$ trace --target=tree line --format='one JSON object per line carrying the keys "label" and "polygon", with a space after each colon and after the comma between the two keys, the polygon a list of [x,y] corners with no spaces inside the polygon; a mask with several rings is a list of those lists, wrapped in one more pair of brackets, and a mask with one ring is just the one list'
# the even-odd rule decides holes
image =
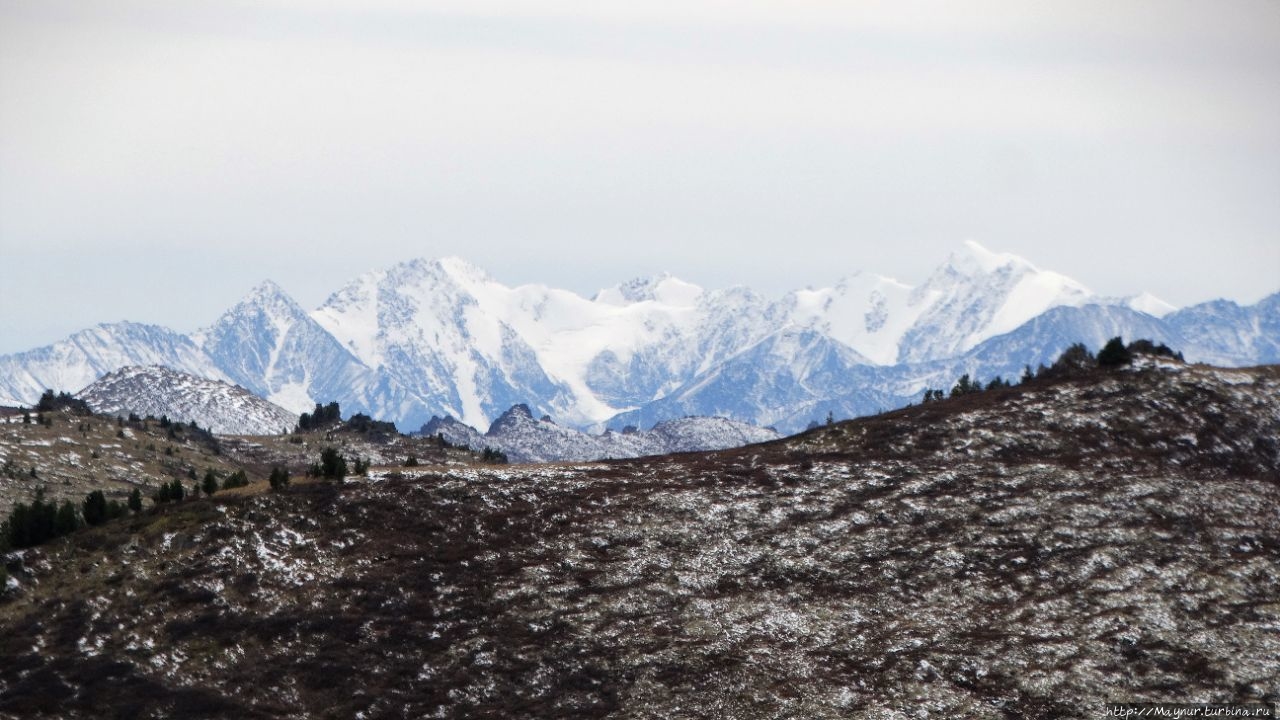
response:
{"label": "tree line", "polygon": [[[1135,340],[1126,345],[1121,336],[1109,340],[1099,351],[1096,356],[1082,343],[1076,343],[1070,346],[1048,367],[1042,364],[1034,372],[1029,364],[1025,367],[1019,382],[1025,383],[1038,378],[1052,378],[1072,376],[1097,368],[1112,369],[1131,364],[1135,356],[1144,355],[1164,357],[1184,361],[1183,354],[1162,343],[1158,344],[1146,339]],[[961,376],[947,394],[941,389],[931,388],[925,389],[922,401],[926,403],[982,392],[988,390],[1012,387],[1012,383],[998,375],[984,385],[980,380],[966,373]]]}
{"label": "tree line", "polygon": [[[107,498],[103,491],[95,490],[87,494],[78,506],[69,499],[59,503],[45,499],[45,488],[37,489],[35,497],[31,503],[18,502],[0,525],[0,551],[37,546],[71,533],[83,527],[93,527],[143,510],[143,498],[140,488],[134,487],[124,502]],[[247,474],[242,470],[231,473],[220,481],[217,473],[211,469],[206,472],[203,483],[193,483],[189,492],[179,478],[163,484],[151,496],[154,507],[182,501],[189,496],[197,499],[202,491],[207,497],[218,491],[247,486],[249,482]],[[269,480],[272,490],[281,490],[289,485],[289,473],[285,468],[277,466],[272,468]]]}
{"label": "tree line", "polygon": [[5,521],[0,524],[0,537],[7,548],[23,548],[35,546],[71,533],[85,526],[97,526],[132,512],[142,511],[142,497],[139,488],[134,488],[124,504],[114,499],[108,500],[101,490],[92,491],[86,495],[79,508],[69,500],[65,500],[61,505],[45,499],[45,491],[40,487],[31,503],[18,503],[11,510]]}

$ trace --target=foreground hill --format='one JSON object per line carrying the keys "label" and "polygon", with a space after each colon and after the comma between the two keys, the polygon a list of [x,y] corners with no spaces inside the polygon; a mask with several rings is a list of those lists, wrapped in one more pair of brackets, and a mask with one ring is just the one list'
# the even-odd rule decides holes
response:
{"label": "foreground hill", "polygon": [[198,426],[148,418],[128,420],[115,415],[85,415],[66,410],[29,414],[31,422],[24,423],[22,411],[0,408],[0,521],[19,503],[30,503],[40,491],[51,501],[80,503],[88,492],[101,489],[108,499],[124,502],[135,487],[148,498],[163,485],[179,479],[187,488],[211,470],[221,479],[243,470],[250,480],[265,481],[274,466],[285,468],[296,476],[303,475],[324,449],[332,447],[350,461],[361,459],[384,465],[400,464],[410,460],[434,463],[473,463],[475,454],[465,449],[445,447],[433,438],[415,438],[396,434],[383,437],[350,429],[347,423],[336,423],[319,432],[274,436],[248,436],[216,435]]}
{"label": "foreground hill", "polygon": [[1280,604],[1274,591],[1280,536],[1280,368],[1225,370],[1144,359],[1140,368],[1030,383],[818,429],[793,438],[722,452],[581,465],[384,469],[361,481],[300,483],[279,494],[227,493],[81,532],[10,562],[13,589],[0,608],[0,717],[612,717],[645,718],[1097,717],[1103,701],[1280,701]]}

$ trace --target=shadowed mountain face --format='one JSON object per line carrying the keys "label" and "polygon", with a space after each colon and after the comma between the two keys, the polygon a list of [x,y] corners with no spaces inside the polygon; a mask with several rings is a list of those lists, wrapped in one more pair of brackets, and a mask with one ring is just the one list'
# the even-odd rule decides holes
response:
{"label": "shadowed mountain face", "polygon": [[298,484],[279,494],[217,495],[86,531],[10,562],[15,586],[0,610],[0,717],[99,716],[108,711],[136,717],[379,717],[870,718],[892,711],[941,717],[1094,717],[1103,701],[1280,701],[1280,607],[1274,595],[1280,545],[1280,369],[1223,370],[1143,359],[1137,368],[992,391],[823,428],[796,437],[724,452],[572,466],[420,468],[378,473],[357,482]]}

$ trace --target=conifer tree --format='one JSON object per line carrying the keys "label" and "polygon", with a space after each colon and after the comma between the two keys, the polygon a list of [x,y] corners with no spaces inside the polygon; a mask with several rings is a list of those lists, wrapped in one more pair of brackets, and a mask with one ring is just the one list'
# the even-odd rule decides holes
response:
{"label": "conifer tree", "polygon": [[324,449],[321,454],[320,467],[322,477],[330,479],[342,480],[347,474],[348,470],[346,461],[336,449],[330,447]]}
{"label": "conifer tree", "polygon": [[107,520],[107,503],[104,493],[100,490],[96,490],[89,493],[83,502],[82,513],[85,523],[90,526],[95,526],[100,525]]}
{"label": "conifer tree", "polygon": [[1109,340],[1099,352],[1097,358],[1098,365],[1105,368],[1111,368],[1132,364],[1132,356],[1119,335]]}
{"label": "conifer tree", "polygon": [[78,529],[80,525],[80,520],[76,513],[75,507],[70,500],[66,500],[59,509],[55,521],[55,531],[57,535],[66,535]]}
{"label": "conifer tree", "polygon": [[215,472],[211,467],[205,473],[202,486],[206,496],[212,496],[218,491],[218,480]]}

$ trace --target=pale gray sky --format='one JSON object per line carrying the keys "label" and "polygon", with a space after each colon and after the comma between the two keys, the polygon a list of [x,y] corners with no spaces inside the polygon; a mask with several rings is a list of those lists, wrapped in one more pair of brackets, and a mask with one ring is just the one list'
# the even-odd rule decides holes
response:
{"label": "pale gray sky", "polygon": [[917,283],[965,239],[1018,254],[1112,296],[1148,290],[1179,306],[1222,296],[1250,303],[1280,288],[1280,3],[1275,0],[880,3],[819,2],[372,0],[0,1],[0,353],[41,346],[97,322],[130,319],[188,331],[208,324],[260,280],[272,277],[308,308],[360,272],[413,257],[464,256],[509,284],[538,281],[583,292],[664,269],[710,288],[746,283],[769,293],[828,283],[862,268]]}

